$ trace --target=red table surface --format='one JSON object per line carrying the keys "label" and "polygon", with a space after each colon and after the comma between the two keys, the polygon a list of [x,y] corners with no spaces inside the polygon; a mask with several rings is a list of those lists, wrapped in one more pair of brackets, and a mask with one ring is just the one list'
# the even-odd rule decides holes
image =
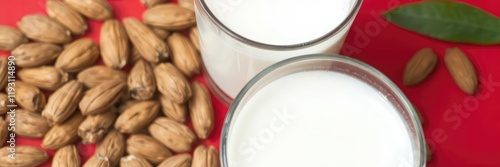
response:
{"label": "red table surface", "polygon": [[[342,54],[359,59],[375,67],[394,81],[407,96],[420,110],[425,120],[424,128],[425,136],[433,151],[433,160],[426,165],[430,167],[500,167],[500,109],[499,105],[500,93],[496,93],[500,88],[500,45],[488,46],[480,46],[442,42],[407,31],[389,24],[379,17],[382,12],[399,5],[418,1],[414,0],[365,0],[346,40]],[[459,47],[468,55],[475,66],[480,79],[480,90],[475,96],[469,96],[462,92],[454,83],[443,62],[445,50],[450,47]],[[416,51],[424,47],[432,47],[438,55],[439,61],[436,71],[422,84],[414,87],[406,87],[402,85],[402,76],[405,65]],[[37,13],[45,14],[45,0],[0,0],[0,24],[14,26],[23,15]],[[113,7],[115,17],[119,19],[126,17],[136,17],[140,18],[145,8],[140,5],[138,0],[109,0]],[[215,128],[210,137],[203,144],[218,146],[222,125],[228,109],[212,95],[215,112]],[[500,1],[491,1],[463,0],[468,3],[481,8],[495,15],[500,17]],[[94,21],[88,21],[90,26],[88,33],[84,36],[98,42],[100,22]],[[93,155],[94,145],[77,144],[82,157],[86,160]],[[18,137],[16,145],[29,145],[40,147],[41,139],[30,139]],[[203,76],[196,76],[194,80],[204,82]],[[50,161],[40,166],[45,167],[50,166]],[[55,151],[47,150],[51,157]],[[0,52],[0,54],[8,55],[8,52]]]}

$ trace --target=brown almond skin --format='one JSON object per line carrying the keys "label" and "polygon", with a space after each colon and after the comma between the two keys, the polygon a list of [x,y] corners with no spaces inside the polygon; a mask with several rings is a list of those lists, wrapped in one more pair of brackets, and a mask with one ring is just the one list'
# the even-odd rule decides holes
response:
{"label": "brown almond skin", "polygon": [[102,139],[112,125],[117,116],[116,110],[112,110],[101,114],[93,115],[89,115],[79,126],[78,130],[78,134],[81,138],[83,144],[91,144],[96,143],[101,139]]}
{"label": "brown almond skin", "polygon": [[156,91],[156,84],[155,77],[153,69],[149,63],[145,61],[141,60],[139,60],[132,68],[128,77],[128,89],[132,98],[136,100],[148,100],[152,99]]}
{"label": "brown almond skin", "polygon": [[55,63],[55,67],[70,73],[78,72],[82,70],[95,64],[95,63],[99,57],[99,48],[91,39],[85,38],[81,38],[76,40],[65,47],[65,48],[61,53]]}
{"label": "brown almond skin", "polygon": [[183,103],[187,101],[192,96],[192,92],[191,87],[188,81],[176,67],[170,63],[161,63],[154,69],[157,86],[158,91],[164,96],[168,98],[172,101],[176,103]]}
{"label": "brown almond skin", "polygon": [[80,167],[81,165],[81,159],[76,146],[74,145],[69,145],[64,147],[63,147],[56,151],[53,158],[52,163],[52,167]]}
{"label": "brown almond skin", "polygon": [[158,115],[160,107],[159,102],[155,101],[142,101],[137,103],[136,103],[131,106],[122,113],[117,119],[115,123],[115,128],[122,133],[136,133],[148,126],[154,119]]}
{"label": "brown almond skin", "polygon": [[42,116],[47,119],[49,123],[54,124],[60,124],[67,120],[76,110],[78,106],[78,102],[82,99],[84,92],[83,84],[75,80],[72,80],[54,92],[49,98],[46,106],[42,112]]}
{"label": "brown almond skin", "polygon": [[88,26],[85,19],[75,10],[69,6],[64,2],[57,0],[48,0],[46,3],[46,7],[48,15],[52,18],[56,20],[70,30],[72,34],[78,35],[82,35],[87,31],[88,27]]}
{"label": "brown almond skin", "polygon": [[[9,130],[8,132],[7,122],[2,119],[0,119],[0,146],[1,146],[5,145],[7,140],[9,136]],[[9,120],[8,118],[7,120]]]}
{"label": "brown almond skin", "polygon": [[133,65],[134,64],[140,60],[144,60],[143,59],[141,55],[134,46],[133,48],[132,46],[131,51],[131,52],[128,63]]}
{"label": "brown almond skin", "polygon": [[35,86],[41,89],[54,91],[66,83],[69,79],[69,75],[65,72],[52,66],[41,66],[43,67],[27,68],[21,69],[18,73],[18,77],[25,82]]}
{"label": "brown almond skin", "polygon": [[[37,112],[41,111],[44,107],[46,103],[46,99],[44,94],[40,90],[40,89],[30,84],[20,81],[16,81],[15,85],[15,89],[16,93],[15,99],[18,105],[20,106],[24,109],[33,112]],[[9,88],[7,88],[6,92],[9,92]]]}
{"label": "brown almond skin", "polygon": [[124,95],[125,91],[126,84],[122,81],[118,80],[110,80],[112,81],[107,81],[88,90],[85,94],[81,100],[79,104],[79,109],[83,115],[92,115],[99,114],[104,112],[115,103]]}
{"label": "brown almond skin", "polygon": [[133,155],[128,155],[122,158],[121,157],[120,163],[120,167],[154,167],[144,158],[139,156]]}
{"label": "brown almond skin", "polygon": [[16,146],[15,150],[16,156],[15,154],[15,159],[8,156],[12,152],[9,150],[10,146],[6,146],[2,148],[0,148],[0,163],[0,167],[32,167],[37,166],[43,163],[48,160],[49,156],[47,153],[40,149],[35,147],[29,146]]}
{"label": "brown almond skin", "polygon": [[169,3],[157,5],[146,10],[143,14],[143,19],[145,23],[153,26],[162,28],[168,30],[180,30],[188,28],[196,24],[196,19],[194,11],[181,7],[175,4]]}
{"label": "brown almond skin", "polygon": [[148,27],[135,18],[124,18],[123,21],[127,34],[133,45],[144,59],[148,61],[153,63],[157,63],[166,59],[169,57],[169,49],[167,44],[163,41]]}
{"label": "brown almond skin", "polygon": [[159,117],[149,126],[148,130],[152,137],[156,139],[173,151],[177,153],[184,153],[188,152],[192,150],[192,144],[196,141],[196,136],[193,131],[183,124],[177,122],[171,119],[163,117]]}
{"label": "brown almond skin", "polygon": [[83,167],[112,167],[111,162],[110,163],[109,158],[104,156],[97,153],[96,154],[86,161]]}
{"label": "brown almond skin", "polygon": [[158,37],[162,40],[165,40],[171,33],[170,31],[160,28],[150,26],[149,28],[153,31],[153,34],[154,32],[157,36]]}
{"label": "brown almond skin", "polygon": [[70,42],[72,38],[69,30],[65,27],[56,21],[46,16],[38,14],[33,14],[29,15],[25,15],[18,23],[19,28],[27,37],[36,41],[61,44]]}
{"label": "brown almond skin", "polygon": [[186,121],[187,113],[187,105],[185,104],[181,104],[172,102],[169,98],[160,95],[160,101],[163,114],[169,118],[170,118],[181,123],[183,123]]}
{"label": "brown almond skin", "polygon": [[195,131],[197,135],[200,139],[206,139],[210,134],[213,129],[214,125],[214,120],[212,103],[210,95],[208,90],[204,86],[196,82],[192,84],[193,96],[189,102],[188,106],[190,111],[191,120]]}
{"label": "brown almond skin", "polygon": [[172,154],[168,148],[166,147],[161,143],[155,139],[147,135],[137,134],[133,135],[131,135],[127,140],[127,145],[126,149],[128,154],[141,156],[148,160],[150,163],[154,164],[158,164],[162,162],[164,160],[172,156]]}
{"label": "brown almond skin", "polygon": [[16,65],[20,67],[27,68],[31,68],[49,64],[54,62],[62,51],[64,49],[58,45],[52,44],[50,43],[34,42],[32,43],[22,44],[16,48],[10,54],[15,57]]}
{"label": "brown almond skin", "polygon": [[[0,56],[0,89],[4,90],[7,85],[8,81],[8,66],[9,62],[6,56]],[[16,63],[14,59],[13,63]],[[6,92],[8,92],[7,90]]]}
{"label": "brown almond skin", "polygon": [[192,167],[219,167],[219,160],[217,150],[214,148],[216,147],[211,146],[207,148],[205,146],[201,145],[195,149],[195,150],[193,154]]}
{"label": "brown almond skin", "polygon": [[194,1],[190,0],[178,0],[178,5],[184,8],[188,9],[192,11],[194,11]]}
{"label": "brown almond skin", "polygon": [[4,93],[0,93],[0,116],[5,114],[9,111],[9,107],[8,109],[7,105],[10,104],[8,95]]}
{"label": "brown almond skin", "polygon": [[191,167],[192,156],[189,154],[178,154],[176,155],[171,157],[167,159],[160,163],[157,167]]}
{"label": "brown almond skin", "polygon": [[56,150],[70,144],[74,142],[78,139],[77,133],[79,124],[83,121],[85,117],[78,112],[75,112],[68,120],[63,123],[58,125],[54,125],[47,133],[43,139],[41,146],[46,149]]}
{"label": "brown almond skin", "polygon": [[403,78],[403,83],[405,86],[409,86],[416,85],[420,83],[428,77],[434,70],[436,66],[437,62],[437,57],[436,55],[431,48],[426,48],[419,50],[411,59],[407,64],[405,70]]}
{"label": "brown almond skin", "polygon": [[124,82],[127,80],[127,75],[125,72],[107,67],[103,66],[96,65],[85,69],[78,73],[77,78],[79,82],[83,83],[86,87],[91,88],[96,86],[102,83],[113,80],[120,80]]}
{"label": "brown almond skin", "polygon": [[20,45],[28,42],[28,40],[23,33],[19,30],[9,26],[0,25],[0,50],[9,51],[10,51],[14,49]]}
{"label": "brown almond skin", "polygon": [[202,64],[198,52],[191,42],[185,37],[179,33],[174,33],[168,37],[168,43],[172,51],[172,62],[185,76],[190,77],[195,74],[199,74]]}
{"label": "brown almond skin", "polygon": [[119,69],[123,68],[126,65],[129,58],[130,50],[129,42],[128,37],[124,28],[118,21],[113,19],[114,20],[109,20],[105,21],[101,27],[100,42],[101,56],[105,65],[112,68]]}
{"label": "brown almond skin", "polygon": [[119,164],[120,162],[120,158],[124,155],[125,151],[125,146],[126,146],[125,142],[125,138],[122,134],[117,131],[111,130],[113,131],[108,132],[108,133],[103,140],[99,143],[98,144],[96,148],[96,153],[108,158],[110,163],[110,166],[115,166]]}
{"label": "brown almond skin", "polygon": [[[29,138],[43,138],[46,134],[51,128],[49,124],[42,116],[37,113],[35,113],[21,109],[16,109],[15,112],[15,123],[16,121],[15,131],[14,131],[16,135]],[[7,114],[5,120],[6,122],[10,122],[11,118],[11,114]]]}
{"label": "brown almond skin", "polygon": [[141,4],[145,7],[152,7],[159,4],[166,2],[166,0],[140,0]]}
{"label": "brown almond skin", "polygon": [[445,58],[445,63],[449,72],[453,78],[458,87],[467,94],[472,95],[476,93],[477,89],[478,80],[475,68],[467,56],[458,48],[449,48],[446,52]]}
{"label": "brown almond skin", "polygon": [[200,50],[199,37],[197,26],[193,26],[195,27],[191,27],[189,32],[189,36],[191,41],[193,45],[198,51]]}
{"label": "brown almond skin", "polygon": [[66,3],[74,9],[80,13],[88,18],[95,20],[99,20],[100,21],[110,19],[113,17],[113,14],[111,5],[105,0],[65,0]]}

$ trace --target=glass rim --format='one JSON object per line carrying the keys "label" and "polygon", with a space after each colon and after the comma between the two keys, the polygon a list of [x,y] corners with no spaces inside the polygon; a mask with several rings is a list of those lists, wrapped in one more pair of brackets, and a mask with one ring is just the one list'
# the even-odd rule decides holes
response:
{"label": "glass rim", "polygon": [[236,40],[246,44],[252,46],[259,48],[271,50],[295,50],[307,47],[313,46],[328,39],[346,28],[350,21],[354,19],[358,12],[361,6],[363,0],[355,0],[355,5],[350,9],[349,13],[340,24],[327,33],[315,39],[308,41],[296,44],[286,45],[282,45],[268,44],[249,39],[235,32],[220,21],[209,8],[205,1],[206,0],[195,0],[195,6],[201,7],[201,9],[194,9],[197,10],[202,10],[204,14],[207,14],[209,20],[219,28],[226,34]]}
{"label": "glass rim", "polygon": [[[371,66],[359,60],[337,54],[310,54],[308,55],[304,55],[287,59],[274,64],[266,68],[251,79],[238,94],[231,105],[224,120],[220,140],[220,155],[221,165],[224,167],[228,167],[227,148],[227,139],[233,118],[234,115],[242,100],[250,89],[254,87],[259,81],[267,76],[267,75],[280,68],[294,63],[309,60],[315,60],[328,59],[342,62],[348,62],[369,72],[373,73],[376,78],[381,80],[384,85],[388,87],[390,91],[394,92],[395,98],[401,101],[403,107],[409,113],[412,122],[404,121],[406,125],[413,123],[414,130],[416,133],[417,142],[420,147],[420,162],[419,166],[424,167],[426,162],[426,146],[422,127],[416,111],[409,100],[404,94],[388,77],[378,70]],[[409,130],[410,134],[413,131]]]}

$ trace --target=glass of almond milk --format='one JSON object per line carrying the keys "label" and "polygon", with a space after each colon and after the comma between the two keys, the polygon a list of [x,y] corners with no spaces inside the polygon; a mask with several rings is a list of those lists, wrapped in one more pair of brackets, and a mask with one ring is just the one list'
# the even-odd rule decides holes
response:
{"label": "glass of almond milk", "polygon": [[354,59],[338,55],[308,55],[291,58],[268,67],[253,78],[242,90],[235,99],[230,108],[225,121],[221,138],[221,161],[223,167],[343,167],[425,167],[426,158],[425,145],[421,126],[415,111],[406,97],[388,78],[371,66]]}
{"label": "glass of almond milk", "polygon": [[205,66],[207,79],[212,90],[224,103],[229,104],[248,81],[265,68],[276,62],[295,56],[316,53],[338,53],[344,41],[346,35],[361,5],[363,0],[230,0],[195,0],[195,6],[202,58]]}

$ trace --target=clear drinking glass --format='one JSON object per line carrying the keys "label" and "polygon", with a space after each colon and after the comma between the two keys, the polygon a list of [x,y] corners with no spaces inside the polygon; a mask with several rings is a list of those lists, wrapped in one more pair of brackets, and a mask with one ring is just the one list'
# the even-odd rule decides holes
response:
{"label": "clear drinking glass", "polygon": [[[252,40],[235,32],[223,23],[214,13],[209,7],[206,2],[211,0],[195,0],[195,9],[200,40],[201,54],[206,69],[205,75],[211,89],[222,102],[229,104],[237,94],[249,80],[262,70],[272,64],[285,59],[301,55],[319,53],[325,53],[332,54],[339,53],[347,33],[362,3],[362,0],[353,0],[349,1],[349,7],[347,15],[337,27],[333,27],[329,32],[312,40],[289,45],[278,45],[268,44]],[[246,0],[229,0],[225,1],[212,0],[220,2],[228,7],[232,4]],[[320,24],[330,21],[326,19],[316,24]],[[307,33],[307,29],[303,32],[296,33]],[[308,1],[303,1],[303,3],[308,3]]]}
{"label": "clear drinking glass", "polygon": [[[412,146],[413,155],[412,160],[413,164],[412,167],[425,167],[426,157],[426,147],[422,127],[415,110],[409,101],[397,86],[388,78],[383,74],[374,68],[358,60],[339,55],[327,55],[318,54],[314,55],[308,55],[291,58],[277,63],[267,68],[254,77],[242,90],[236,97],[231,105],[224,122],[221,138],[221,146],[220,150],[222,167],[229,167],[228,162],[228,141],[234,138],[241,139],[241,136],[231,136],[231,130],[240,114],[240,112],[243,108],[255,94],[265,86],[274,81],[282,77],[299,72],[310,71],[330,71],[345,74],[365,82],[373,88],[379,91],[392,106],[397,110],[397,114],[404,124],[408,133],[408,137]],[[291,152],[295,146],[290,146]],[[329,130],[326,126],[324,130]],[[408,165],[399,165],[403,167]]]}

